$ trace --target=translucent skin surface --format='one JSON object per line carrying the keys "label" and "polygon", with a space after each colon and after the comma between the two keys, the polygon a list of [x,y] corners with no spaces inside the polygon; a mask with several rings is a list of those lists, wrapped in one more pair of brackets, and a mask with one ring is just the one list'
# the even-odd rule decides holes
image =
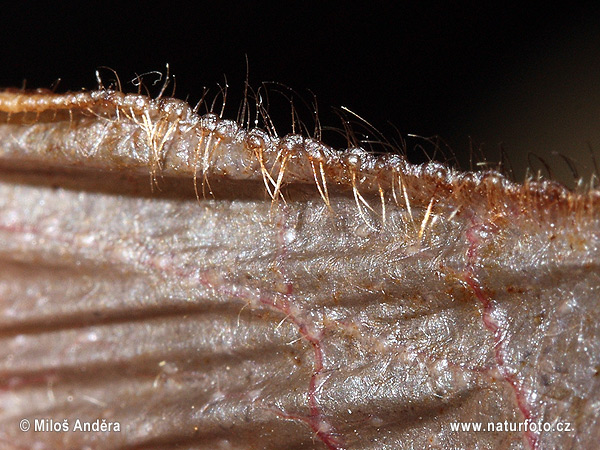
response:
{"label": "translucent skin surface", "polygon": [[[497,449],[593,448],[600,437],[600,329],[597,304],[600,275],[598,192],[571,193],[551,183],[512,184],[496,174],[457,173],[438,165],[412,166],[397,156],[376,158],[356,148],[340,154],[315,141],[294,136],[279,140],[210,115],[198,118],[185,103],[170,99],[157,100],[107,91],[64,95],[13,91],[0,93],[0,442],[10,448],[162,448]],[[18,423],[24,418],[119,421],[121,432],[21,432]],[[571,423],[571,432],[453,432],[452,422],[520,422]]]}

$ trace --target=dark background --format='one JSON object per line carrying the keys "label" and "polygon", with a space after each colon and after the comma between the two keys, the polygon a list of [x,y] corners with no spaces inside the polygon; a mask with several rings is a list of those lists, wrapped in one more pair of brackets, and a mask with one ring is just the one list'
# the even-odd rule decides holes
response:
{"label": "dark background", "polygon": [[[292,130],[289,103],[278,91],[295,90],[294,101],[304,121],[312,127],[311,109],[302,104],[317,96],[321,124],[340,128],[341,123],[333,108],[345,106],[375,125],[390,142],[411,134],[427,137],[438,135],[444,139],[462,167],[469,168],[472,157],[481,162],[480,148],[491,162],[500,160],[500,143],[509,155],[517,178],[522,178],[529,159],[534,171],[546,169],[532,153],[547,161],[556,178],[572,183],[573,176],[557,151],[576,160],[580,173],[588,176],[595,170],[588,144],[600,155],[600,7],[587,5],[550,6],[549,2],[519,6],[449,2],[443,6],[419,2],[388,2],[385,8],[373,2],[360,7],[283,2],[280,7],[258,2],[235,3],[140,4],[86,3],[79,6],[35,6],[28,1],[2,7],[0,22],[0,86],[52,87],[59,78],[58,91],[96,88],[95,70],[104,65],[117,71],[125,90],[137,90],[130,81],[146,71],[164,71],[167,62],[176,78],[176,96],[196,103],[206,86],[212,99],[227,80],[229,86],[226,116],[234,119],[243,93],[248,57],[250,86],[256,89],[264,82],[281,82],[269,85],[270,114],[280,135]],[[333,132],[326,132],[324,140],[338,147],[346,145],[345,139]],[[408,154],[414,162],[425,159],[419,148]],[[408,138],[409,151],[427,141]],[[106,85],[115,77],[108,69],[101,70]],[[145,84],[151,86],[157,75],[144,75]],[[423,145],[431,153],[434,146]]]}

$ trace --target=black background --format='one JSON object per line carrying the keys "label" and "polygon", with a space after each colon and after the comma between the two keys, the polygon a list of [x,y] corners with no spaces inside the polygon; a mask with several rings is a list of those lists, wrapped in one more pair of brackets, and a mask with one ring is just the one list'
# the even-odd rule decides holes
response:
{"label": "black background", "polygon": [[[449,2],[443,5],[421,2],[364,3],[361,7],[334,4],[280,2],[278,6],[261,2],[231,3],[130,3],[126,4],[87,2],[77,6],[35,6],[27,1],[2,7],[0,23],[0,86],[52,87],[59,78],[58,91],[96,88],[95,70],[104,65],[118,72],[125,91],[138,89],[130,82],[138,74],[156,70],[164,72],[167,62],[176,78],[176,96],[195,103],[209,87],[211,99],[226,80],[229,86],[226,116],[235,119],[244,88],[247,56],[250,86],[257,88],[264,82],[278,82],[295,90],[294,100],[307,124],[311,122],[310,109],[301,105],[316,95],[322,124],[341,127],[333,108],[345,106],[373,124],[392,142],[400,135],[440,136],[450,145],[462,168],[469,168],[471,148],[482,149],[490,160],[500,160],[500,143],[509,154],[518,178],[522,178],[529,158],[535,170],[545,168],[530,152],[547,160],[557,178],[567,181],[572,178],[566,164],[553,151],[572,156],[586,175],[594,169],[587,143],[600,152],[600,10],[597,6],[534,4],[523,6]],[[270,112],[279,134],[290,132],[291,116],[287,100],[276,92],[285,88],[270,84]],[[345,140],[329,132],[324,139],[335,146],[345,146]],[[419,162],[424,156],[417,149],[409,158]],[[157,75],[144,75],[145,84],[151,85]],[[103,79],[115,79],[111,72],[102,68]],[[409,150],[419,141],[408,139]]]}

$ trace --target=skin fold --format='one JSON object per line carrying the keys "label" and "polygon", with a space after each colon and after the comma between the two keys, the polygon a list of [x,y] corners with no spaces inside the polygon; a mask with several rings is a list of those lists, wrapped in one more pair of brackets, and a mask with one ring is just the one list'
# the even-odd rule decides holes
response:
{"label": "skin fold", "polygon": [[[66,94],[17,90],[0,92],[0,442],[6,448],[391,449],[516,449],[593,448],[600,437],[600,329],[597,302],[600,285],[600,203],[598,191],[571,192],[549,181],[514,184],[495,172],[462,173],[435,163],[413,166],[398,155],[374,156],[358,148],[337,152],[319,142],[298,136],[276,137],[209,114],[200,117],[184,102],[104,90]],[[452,423],[506,423],[568,424],[569,431],[469,431],[452,429]],[[76,420],[120,423],[120,431],[73,431]],[[66,432],[34,431],[35,419],[69,424]],[[24,433],[18,425],[26,417],[33,427]]]}

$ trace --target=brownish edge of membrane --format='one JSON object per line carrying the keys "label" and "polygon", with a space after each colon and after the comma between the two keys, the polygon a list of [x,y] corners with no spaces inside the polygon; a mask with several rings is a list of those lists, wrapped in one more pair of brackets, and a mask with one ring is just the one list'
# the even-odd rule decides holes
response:
{"label": "brownish edge of membrane", "polygon": [[[574,192],[553,181],[536,181],[528,179],[522,184],[512,182],[498,172],[460,172],[435,162],[419,165],[410,164],[400,155],[373,155],[361,149],[336,150],[312,139],[291,135],[281,138],[270,136],[259,130],[249,130],[211,114],[200,117],[186,102],[170,98],[156,98],[107,90],[57,94],[47,90],[28,91],[9,89],[0,92],[0,108],[4,123],[18,123],[18,116],[33,113],[33,124],[36,116],[51,114],[49,122],[71,120],[77,116],[123,118],[147,117],[174,129],[183,124],[199,136],[213,138],[222,145],[237,139],[242,142],[243,153],[239,156],[250,166],[258,161],[275,179],[282,166],[282,154],[285,158],[281,185],[296,183],[316,185],[321,191],[327,186],[328,192],[354,192],[379,196],[381,192],[388,195],[395,189],[398,198],[403,198],[413,206],[426,207],[435,199],[436,204],[441,198],[449,205],[477,204],[491,211],[509,211],[516,214],[539,218],[547,214],[576,214],[577,218],[594,215],[596,206],[600,203],[600,191],[589,189],[583,192]],[[167,161],[160,165],[161,174],[171,177],[192,177],[198,169],[197,164],[175,167]],[[142,167],[120,163],[120,166],[110,165],[110,155],[105,155],[102,164],[90,159],[89,168],[118,168],[125,171],[139,172]],[[70,161],[66,158],[53,160],[54,165],[69,167]],[[170,139],[185,139],[185,135],[176,131],[171,134]],[[259,179],[265,175],[255,171],[253,179]],[[145,168],[152,170],[154,162],[150,160]]]}

